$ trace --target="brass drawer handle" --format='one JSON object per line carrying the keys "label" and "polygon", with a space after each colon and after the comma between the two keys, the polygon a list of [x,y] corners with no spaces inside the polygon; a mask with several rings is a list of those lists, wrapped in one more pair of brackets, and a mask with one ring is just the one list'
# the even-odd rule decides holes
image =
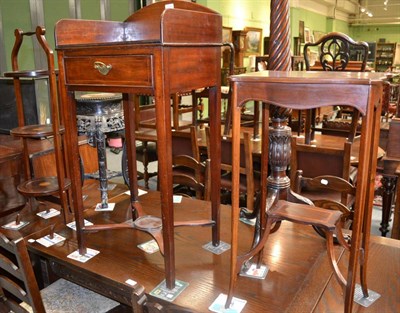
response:
{"label": "brass drawer handle", "polygon": [[110,64],[106,65],[105,63],[99,61],[95,61],[94,64],[94,68],[99,71],[102,75],[107,75],[112,68],[112,65]]}

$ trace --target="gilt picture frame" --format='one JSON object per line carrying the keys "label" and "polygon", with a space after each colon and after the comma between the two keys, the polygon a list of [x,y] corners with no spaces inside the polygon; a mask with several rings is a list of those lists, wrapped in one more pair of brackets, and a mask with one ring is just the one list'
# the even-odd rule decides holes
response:
{"label": "gilt picture frame", "polygon": [[232,43],[233,42],[232,33],[232,28],[230,27],[223,26],[222,29],[222,41],[223,43],[228,42]]}
{"label": "gilt picture frame", "polygon": [[261,28],[247,27],[243,30],[246,31],[245,48],[245,54],[246,56],[253,55],[262,55],[262,43],[263,37],[262,33],[263,31]]}
{"label": "gilt picture frame", "polygon": [[304,42],[307,43],[312,42],[312,36],[310,28],[305,27],[304,30]]}

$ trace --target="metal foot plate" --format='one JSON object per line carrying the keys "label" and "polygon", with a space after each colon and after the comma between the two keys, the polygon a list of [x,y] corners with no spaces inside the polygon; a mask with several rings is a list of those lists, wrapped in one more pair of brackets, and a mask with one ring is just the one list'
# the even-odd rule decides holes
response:
{"label": "metal foot plate", "polygon": [[171,289],[166,288],[166,283],[164,279],[163,281],[150,292],[150,295],[160,298],[167,301],[171,302],[176,299],[179,294],[189,285],[187,282],[185,282],[178,280],[175,281],[175,288]]}
{"label": "metal foot plate", "polygon": [[230,244],[220,241],[220,244],[217,246],[215,246],[210,242],[202,246],[204,249],[209,251],[213,253],[218,255],[221,254],[226,251],[230,249]]}
{"label": "metal foot plate", "polygon": [[367,297],[364,297],[361,286],[362,285],[356,284],[355,288],[354,299],[355,302],[364,307],[368,307],[374,303],[381,295],[369,289],[368,290],[368,294],[370,295],[366,298]]}

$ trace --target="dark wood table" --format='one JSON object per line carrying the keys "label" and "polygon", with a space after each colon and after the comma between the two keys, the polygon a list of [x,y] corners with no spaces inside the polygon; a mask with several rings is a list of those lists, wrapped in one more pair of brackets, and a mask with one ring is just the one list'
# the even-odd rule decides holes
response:
{"label": "dark wood table", "polygon": [[[342,147],[347,138],[343,137],[321,134],[317,133],[314,139],[311,143],[316,145],[335,148]],[[152,142],[157,142],[157,136],[156,131],[150,129],[142,128],[136,131],[136,139],[143,141]],[[357,136],[352,144],[351,153],[351,164],[355,166],[359,163],[360,139],[361,137]],[[254,158],[255,156],[258,160],[261,156],[262,150],[262,142],[260,138],[259,140],[255,140],[251,142]],[[198,127],[197,131],[198,137],[198,142],[199,148],[205,149],[207,145],[206,141],[206,137],[204,128]],[[385,154],[385,150],[378,146],[377,158],[378,160],[382,158]],[[241,132],[253,132],[253,128],[241,127]],[[301,141],[304,136],[300,135],[302,136],[298,136]],[[292,135],[297,135],[297,132],[292,132]],[[221,129],[221,136],[223,132]],[[187,130],[180,130],[183,131],[189,131]]]}
{"label": "dark wood table", "polygon": [[[320,134],[316,133],[314,137],[314,140],[310,143],[318,146],[335,147],[342,147],[347,138],[343,137],[335,136]],[[361,139],[358,135],[354,140],[351,147],[351,165],[357,166],[360,160],[360,149]],[[381,159],[385,154],[385,150],[379,147],[378,146],[377,156],[377,160]]]}
{"label": "dark wood table", "polygon": [[[143,286],[150,301],[159,303],[173,310],[180,307],[196,312],[207,312],[210,305],[220,293],[225,293],[229,278],[230,253],[226,252],[220,255],[214,255],[201,247],[209,241],[209,231],[205,228],[196,228],[195,232],[188,228],[176,228],[174,234],[176,245],[177,279],[190,283],[179,297],[171,303],[164,302],[148,294],[164,279],[163,257],[158,253],[146,254],[136,246],[151,239],[148,234],[130,229],[122,229],[118,231],[105,231],[87,234],[87,246],[101,252],[85,264],[67,258],[68,254],[76,250],[78,246],[76,233],[63,225],[60,219],[41,220],[27,211],[22,220],[29,219],[32,223],[21,231],[26,238],[38,238],[44,234],[39,232],[47,226],[57,224],[55,231],[68,239],[64,242],[48,248],[36,243],[29,243],[28,248],[33,255],[42,259],[42,265],[48,265],[49,274],[53,273],[81,284],[129,306],[134,288],[126,283],[127,278],[138,282],[137,288]],[[263,260],[269,267],[269,273],[266,279],[262,280],[240,277],[235,296],[248,301],[243,312],[311,312],[315,307],[317,312],[341,312],[343,307],[342,291],[333,277],[325,249],[325,241],[310,227],[285,223],[277,234],[272,235],[264,250]],[[400,306],[398,295],[400,269],[396,261],[400,255],[400,242],[392,239],[373,237],[370,243],[370,287],[381,294],[378,304],[367,309],[355,304],[355,311],[364,313],[381,312],[397,312]],[[130,218],[129,205],[130,197],[124,193],[124,186],[118,186],[109,199],[118,204],[112,213],[95,212],[93,208],[100,197],[97,191],[98,182],[85,191],[90,195],[85,202],[85,218],[97,224],[113,222],[124,222]],[[210,203],[198,200],[184,199],[182,203],[174,205],[176,220],[187,220],[193,217],[204,218],[211,213]],[[231,207],[222,205],[221,210],[221,241],[231,242]],[[160,196],[156,191],[140,196],[140,201],[145,205],[149,213],[160,216]],[[239,228],[241,239],[238,247],[240,251],[245,251],[251,242],[254,230],[252,226],[240,223]],[[341,266],[346,265],[349,254],[337,246],[336,253],[341,256]]]}
{"label": "dark wood table", "polygon": [[[123,101],[125,125],[125,134],[131,192],[131,213],[134,221],[130,225],[124,224],[104,225],[103,229],[127,227],[135,228],[135,222],[137,218],[147,219],[147,209],[140,204],[137,195],[137,185],[134,95],[143,94],[153,95],[155,100],[158,151],[164,157],[159,159],[159,177],[161,196],[160,208],[162,218],[156,235],[159,244],[163,246],[166,283],[169,289],[175,286],[174,217],[172,198],[172,168],[170,95],[209,86],[212,141],[211,152],[213,156],[212,166],[212,190],[220,190],[220,181],[217,175],[220,171],[220,144],[217,136],[220,132],[220,87],[221,83],[220,68],[222,37],[222,16],[216,12],[200,5],[184,1],[174,1],[170,3],[160,2],[147,6],[131,15],[123,22],[75,20],[62,20],[57,23],[55,29],[55,38],[58,57],[60,84],[60,95],[63,106],[63,115],[65,123],[69,170],[71,176],[74,211],[77,222],[79,250],[82,255],[86,252],[85,232],[99,230],[83,225],[81,180],[79,176],[79,164],[78,160],[75,91],[117,92],[123,94]],[[213,211],[207,222],[212,223],[212,242],[216,247],[219,243],[219,213],[220,195],[218,191],[211,194]],[[148,231],[153,232],[149,226]]]}
{"label": "dark wood table", "polygon": [[[357,190],[354,214],[350,256],[348,264],[347,284],[344,293],[345,302],[344,312],[352,312],[354,290],[360,255],[361,248],[365,262],[361,272],[365,277],[367,273],[367,264],[372,206],[374,195],[374,189],[373,178],[375,174],[379,137],[379,127],[381,107],[380,102],[382,96],[384,75],[377,73],[309,72],[266,71],[260,72],[231,76],[233,108],[232,128],[233,148],[232,156],[233,160],[233,176],[232,209],[234,216],[239,216],[239,181],[240,111],[243,104],[250,100],[263,101],[262,124],[262,151],[261,186],[267,186],[267,175],[269,151],[274,159],[273,164],[277,163],[281,165],[290,156],[287,137],[278,137],[279,128],[274,129],[274,138],[269,141],[269,120],[269,109],[273,103],[273,114],[290,109],[309,109],[322,106],[345,104],[354,107],[362,113],[362,126],[358,170]],[[290,180],[285,179],[281,166],[272,169],[272,179],[268,181],[269,189],[277,190],[279,198],[285,199],[290,192]],[[238,253],[238,218],[232,218],[232,256],[230,293],[232,293],[237,274],[236,272]],[[261,192],[261,207],[266,207],[268,190],[264,187]],[[277,175],[274,170],[281,171]]]}

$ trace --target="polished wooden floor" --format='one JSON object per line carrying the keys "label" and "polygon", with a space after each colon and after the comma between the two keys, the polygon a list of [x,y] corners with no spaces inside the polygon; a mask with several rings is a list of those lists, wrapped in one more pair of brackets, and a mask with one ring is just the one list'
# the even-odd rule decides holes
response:
{"label": "polished wooden floor", "polygon": [[[309,227],[284,222],[283,228],[271,236],[264,250],[263,260],[269,267],[269,273],[264,280],[251,279],[244,277],[239,278],[235,296],[247,300],[244,312],[343,312],[342,291],[332,274],[325,251],[325,241]],[[146,254],[136,246],[151,239],[148,234],[133,229],[99,231],[87,235],[88,247],[101,252],[87,263],[76,262],[65,257],[78,248],[74,232],[59,223],[55,231],[68,239],[64,243],[47,248],[36,243],[30,244],[30,250],[50,262],[58,274],[70,275],[71,279],[80,279],[90,287],[109,295],[128,305],[132,288],[124,282],[128,279],[132,279],[144,286],[147,294],[164,279],[163,257],[160,253]],[[228,288],[230,252],[226,252],[220,255],[214,255],[201,247],[210,241],[211,231],[206,227],[180,227],[175,229],[176,253],[176,278],[190,284],[175,301],[170,304],[150,296],[150,300],[161,302],[164,306],[183,307],[196,312],[206,312],[213,301],[220,293],[226,293]],[[400,241],[372,236],[369,263],[368,288],[381,294],[381,298],[367,309],[354,303],[354,312],[400,312]],[[110,201],[118,204],[113,212],[94,212],[93,207],[99,200],[99,193],[96,183],[85,185],[84,192],[88,197],[85,203],[87,219],[97,224],[113,222],[123,222],[129,219],[129,196],[123,193],[126,189],[122,185],[110,192]],[[174,205],[176,221],[205,218],[210,215],[210,208],[207,202],[188,199],[183,199],[182,203]],[[160,201],[158,192],[149,192],[139,198],[147,214],[160,216],[159,207]],[[25,235],[35,238],[40,235],[34,233],[57,220],[39,221],[35,215],[28,212],[24,214],[24,218],[31,220],[31,224],[22,230]],[[224,242],[230,242],[230,206],[222,206],[221,214],[222,228],[221,237]],[[252,234],[252,226],[241,224],[239,232],[241,240],[240,248],[242,252],[251,244]],[[338,247],[336,253],[342,255],[340,263],[343,268],[347,261],[348,254]]]}

